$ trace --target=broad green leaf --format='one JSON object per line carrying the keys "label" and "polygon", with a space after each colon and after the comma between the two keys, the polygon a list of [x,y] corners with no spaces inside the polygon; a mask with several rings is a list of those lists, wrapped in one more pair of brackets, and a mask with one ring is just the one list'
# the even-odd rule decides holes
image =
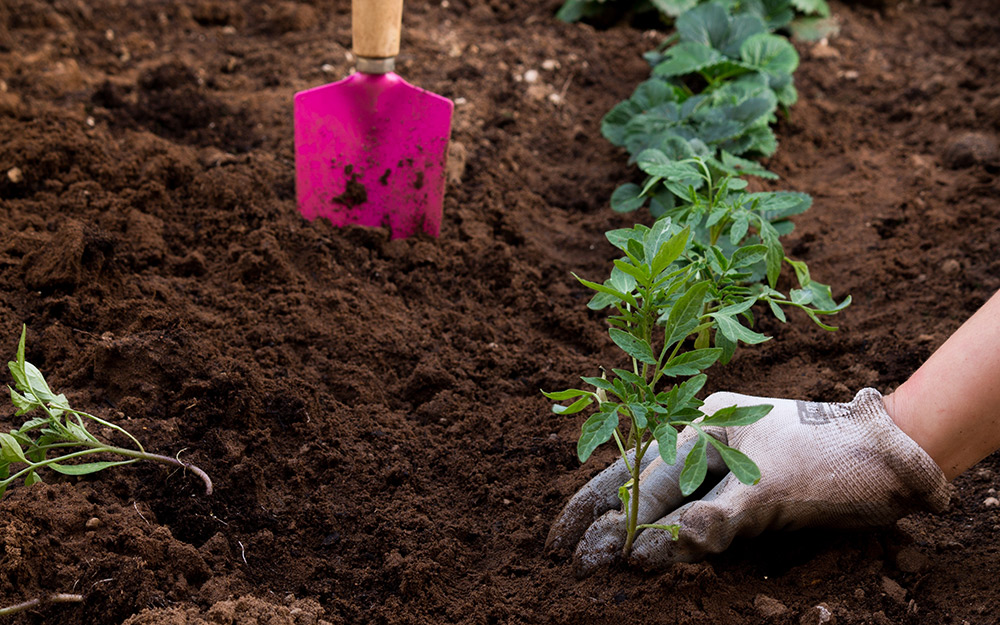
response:
{"label": "broad green leaf", "polygon": [[707,473],[706,434],[699,432],[699,437],[685,460],[684,467],[681,472],[679,482],[681,493],[685,496],[692,494],[703,482]]}
{"label": "broad green leaf", "polygon": [[29,362],[24,362],[24,372],[27,385],[38,399],[44,402],[50,402],[58,398],[50,389],[42,373],[38,370],[36,366]]}
{"label": "broad green leaf", "polygon": [[588,309],[593,310],[602,310],[620,301],[620,298],[614,296],[607,293],[596,293],[587,304]]}
{"label": "broad green leaf", "polygon": [[561,401],[587,395],[588,396],[593,394],[587,391],[576,389],[568,389],[563,391],[553,392],[547,392],[543,390],[539,391],[547,398],[554,401]]}
{"label": "broad green leaf", "polygon": [[622,213],[631,212],[636,210],[644,205],[647,199],[640,194],[642,190],[636,183],[627,183],[620,186],[613,192],[610,200],[612,210]]}
{"label": "broad green leaf", "polygon": [[746,39],[740,47],[740,56],[743,61],[757,70],[771,75],[782,74],[789,75],[793,73],[799,64],[799,57],[793,45],[783,37],[765,32],[761,32]]}
{"label": "broad green leaf", "polygon": [[636,285],[636,281],[634,277],[623,272],[616,267],[614,267],[611,272],[609,280],[605,284],[610,286],[618,292],[631,294]]}
{"label": "broad green leaf", "polygon": [[672,307],[664,325],[666,345],[670,346],[686,337],[696,326],[704,310],[705,299],[712,282],[706,280],[695,284],[689,288],[678,299]]}
{"label": "broad green leaf", "polygon": [[758,467],[751,459],[741,452],[720,442],[713,438],[709,438],[711,444],[717,449],[725,463],[739,481],[745,484],[750,485],[757,484],[761,477],[760,471]]}
{"label": "broad green leaf", "polygon": [[60,473],[67,475],[84,475],[94,473],[111,467],[134,463],[136,459],[123,461],[109,461],[93,462],[70,465],[65,465],[57,463],[53,463],[47,466]]}
{"label": "broad green leaf", "polygon": [[637,266],[620,259],[613,260],[614,268],[634,278],[636,282],[644,287],[648,287],[652,281],[652,277],[643,266]]}
{"label": "broad green leaf", "polygon": [[666,218],[657,220],[646,234],[643,240],[645,257],[648,259],[655,259],[664,244],[672,238],[672,223],[670,218]]}
{"label": "broad green leaf", "polygon": [[699,0],[650,0],[651,4],[661,13],[675,18],[689,10],[698,4]]}
{"label": "broad green leaf", "polygon": [[636,387],[640,391],[645,391],[649,388],[645,380],[640,376],[630,371],[622,369],[613,369],[612,372],[627,383]]}
{"label": "broad green leaf", "polygon": [[743,247],[734,252],[731,261],[731,267],[735,268],[739,268],[751,266],[765,259],[767,252],[767,246],[760,244]]}
{"label": "broad green leaf", "polygon": [[723,314],[717,313],[710,314],[717,323],[720,332],[728,339],[734,342],[741,341],[747,344],[756,344],[764,342],[771,338],[762,334],[752,331],[741,324],[733,317]]}
{"label": "broad green leaf", "polygon": [[647,415],[648,411],[644,405],[637,403],[629,403],[627,406],[638,428],[646,428],[648,424],[647,419]]}
{"label": "broad green leaf", "polygon": [[759,219],[758,225],[763,243],[767,246],[766,265],[766,271],[768,283],[773,289],[776,286],[784,256],[784,252],[777,233],[772,225],[764,219]]}
{"label": "broad green leaf", "polygon": [[595,387],[601,389],[612,392],[614,392],[614,387],[612,383],[605,378],[593,377],[581,377],[582,381]]}
{"label": "broad green leaf", "polygon": [[570,415],[578,413],[591,404],[593,400],[591,396],[585,396],[567,406],[562,406],[557,404],[552,406],[552,412],[556,414],[565,415]]}
{"label": "broad green leaf", "polygon": [[784,311],[780,307],[780,306],[773,301],[769,300],[768,303],[772,313],[777,319],[783,323],[787,322],[786,321],[786,317]]}
{"label": "broad green leaf", "polygon": [[728,305],[718,310],[713,314],[728,316],[735,316],[748,310],[757,302],[757,296],[749,296],[742,301]]}
{"label": "broad green leaf", "polygon": [[773,409],[773,405],[761,404],[762,405],[744,406],[743,407],[733,406],[723,408],[717,411],[712,415],[706,416],[701,425],[710,426],[729,427],[750,425],[756,422],[768,414]]}
{"label": "broad green leaf", "polygon": [[19,443],[14,437],[6,433],[0,433],[0,454],[2,454],[2,459],[6,462],[22,462],[30,465],[28,460],[25,456]]}
{"label": "broad green leaf", "polygon": [[610,440],[619,422],[617,410],[608,413],[602,412],[596,413],[586,420],[581,429],[581,433],[577,446],[578,456],[582,464],[587,460],[598,446]]}
{"label": "broad green leaf", "polygon": [[683,406],[688,404],[703,387],[707,380],[706,374],[699,374],[690,378],[678,386],[678,393],[676,398],[677,406]]}
{"label": "broad green leaf", "polygon": [[792,5],[799,11],[805,14],[817,14],[823,17],[830,17],[830,10],[826,0],[791,0]]}
{"label": "broad green leaf", "polygon": [[31,472],[27,473],[24,479],[24,483],[27,487],[43,481],[41,477],[34,471],[29,471]]}
{"label": "broad green leaf", "polygon": [[698,349],[682,353],[668,361],[664,366],[662,370],[663,375],[671,377],[696,375],[716,362],[722,354],[722,350],[715,348],[707,348],[705,349]]}
{"label": "broad green leaf", "polygon": [[41,405],[32,398],[30,399],[20,394],[12,388],[8,386],[12,402],[17,409],[15,416],[21,416],[39,407]]}
{"label": "broad green leaf", "polygon": [[687,247],[690,234],[690,228],[686,227],[674,235],[668,240],[660,245],[657,250],[651,264],[652,270],[652,274],[655,278],[672,263],[679,258]]}
{"label": "broad green leaf", "polygon": [[623,228],[605,232],[605,236],[612,245],[624,252],[628,250],[628,241],[635,240],[641,243],[644,238],[644,233],[634,228]]}
{"label": "broad green leaf", "polygon": [[653,354],[650,344],[644,340],[638,338],[625,331],[615,328],[611,328],[609,333],[613,341],[624,351],[631,357],[641,362],[654,365],[657,364],[657,360]]}
{"label": "broad green leaf", "polygon": [[723,54],[708,45],[698,42],[682,42],[668,49],[665,55],[665,59],[656,65],[653,71],[654,76],[668,77],[681,76],[697,72],[725,60]]}
{"label": "broad green leaf", "polygon": [[673,465],[676,461],[676,457],[677,451],[676,447],[677,439],[677,431],[675,427],[666,423],[661,423],[654,429],[653,434],[658,443],[659,454],[663,461],[669,465]]}
{"label": "broad green leaf", "polygon": [[638,310],[639,306],[636,300],[631,294],[622,292],[605,285],[594,283],[579,277],[575,274],[573,274],[578,281],[585,286],[601,293],[612,296],[618,300],[625,302]]}

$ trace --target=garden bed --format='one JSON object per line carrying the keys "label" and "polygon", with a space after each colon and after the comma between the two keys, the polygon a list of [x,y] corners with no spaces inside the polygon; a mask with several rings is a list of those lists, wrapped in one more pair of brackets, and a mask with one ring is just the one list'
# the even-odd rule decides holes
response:
{"label": "garden bed", "polygon": [[[11,488],[0,504],[0,607],[56,592],[83,593],[83,604],[46,606],[11,618],[14,623],[370,623],[796,623],[824,602],[840,623],[984,623],[996,620],[999,511],[982,503],[1000,487],[1000,457],[992,456],[960,478],[948,513],[910,516],[891,528],[868,532],[803,531],[739,541],[727,554],[653,575],[613,569],[576,581],[565,560],[542,553],[548,526],[570,495],[615,455],[609,448],[581,467],[574,451],[581,418],[554,416],[538,389],[562,388],[615,353],[601,314],[586,310],[587,292],[569,273],[603,280],[616,253],[602,233],[635,221],[608,209],[608,196],[630,176],[623,152],[599,137],[599,119],[649,74],[641,55],[667,34],[628,22],[603,30],[555,21],[558,2],[408,2],[398,72],[413,83],[457,101],[442,237],[389,241],[388,232],[304,222],[295,208],[291,105],[294,92],[343,77],[351,69],[349,2],[265,3],[200,0],[140,3],[10,0],[0,10],[0,346],[13,358],[22,321],[28,325],[28,356],[76,406],[127,426],[150,450],[191,460],[213,475],[217,492],[206,498],[199,480],[156,464],[138,464],[80,479],[46,475],[47,484]],[[708,389],[843,402],[864,386],[893,389],[1000,285],[998,14],[987,0],[971,1],[832,5],[842,31],[826,45],[800,43],[799,102],[775,128],[782,147],[766,165],[783,178],[767,187],[803,191],[816,198],[785,243],[790,255],[808,262],[815,278],[854,298],[830,337],[795,313],[786,325],[759,320],[775,340],[743,351],[711,377]],[[3,431],[16,426],[12,407],[0,419]]]}

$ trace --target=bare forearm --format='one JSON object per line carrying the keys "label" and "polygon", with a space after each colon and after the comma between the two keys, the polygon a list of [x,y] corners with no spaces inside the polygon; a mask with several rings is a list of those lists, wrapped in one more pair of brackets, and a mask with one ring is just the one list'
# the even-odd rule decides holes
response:
{"label": "bare forearm", "polygon": [[1000,291],[969,319],[902,385],[885,399],[886,409],[897,425],[924,449],[941,468],[949,481],[1000,447]]}

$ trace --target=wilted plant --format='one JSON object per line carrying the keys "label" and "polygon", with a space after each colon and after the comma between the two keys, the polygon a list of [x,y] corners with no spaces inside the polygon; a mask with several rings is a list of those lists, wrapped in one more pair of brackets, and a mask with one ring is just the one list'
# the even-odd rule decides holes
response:
{"label": "wilted plant", "polygon": [[[50,389],[39,369],[25,359],[26,327],[23,326],[15,360],[8,363],[15,385],[14,389],[8,386],[17,417],[38,411],[43,414],[25,421],[19,428],[6,433],[0,433],[0,498],[5,492],[7,487],[20,479],[28,486],[42,480],[37,471],[47,468],[66,475],[83,475],[141,460],[149,460],[190,470],[203,480],[207,494],[212,494],[213,487],[210,477],[198,467],[175,458],[147,452],[136,438],[123,428],[91,414],[73,409],[64,394],[56,394]],[[103,442],[87,430],[87,422],[95,422],[122,434],[134,443],[135,448],[120,447]],[[124,460],[98,461],[72,464],[66,462],[95,454],[102,454],[128,458]]]}

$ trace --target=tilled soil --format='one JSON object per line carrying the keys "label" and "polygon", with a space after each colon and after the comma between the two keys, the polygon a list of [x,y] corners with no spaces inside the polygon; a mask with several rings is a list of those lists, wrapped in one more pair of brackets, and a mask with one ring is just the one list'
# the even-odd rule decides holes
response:
{"label": "tilled soil", "polygon": [[[629,177],[624,154],[599,137],[599,119],[649,73],[640,55],[667,34],[627,20],[605,29],[555,22],[556,1],[410,1],[406,7],[400,75],[457,103],[442,236],[389,241],[388,232],[305,222],[295,210],[291,102],[294,92],[344,77],[351,69],[348,1],[315,2],[2,0],[0,14],[0,345],[12,357],[22,322],[28,325],[28,356],[76,406],[127,426],[152,450],[195,462],[213,475],[217,492],[208,498],[192,475],[142,463],[80,479],[46,475],[46,484],[13,487],[0,504],[0,607],[61,591],[84,594],[83,604],[44,606],[8,619],[12,623],[118,624],[621,623],[819,623],[821,602],[839,623],[997,623],[1000,509],[984,505],[1000,481],[997,455],[957,479],[951,509],[940,516],[916,514],[887,529],[865,532],[799,531],[740,541],[727,554],[653,575],[614,569],[577,581],[564,558],[542,553],[548,526],[570,495],[613,457],[609,449],[582,467],[574,455],[579,419],[552,415],[538,388],[560,388],[615,357],[602,317],[584,308],[588,297],[569,272],[603,280],[614,252],[602,232],[634,222],[608,209],[610,192]],[[833,6],[842,31],[826,45],[800,44],[799,103],[776,127],[782,147],[767,165],[783,177],[773,188],[802,190],[816,197],[786,244],[837,295],[855,298],[832,335],[801,317],[759,323],[775,340],[740,351],[730,366],[714,370],[708,389],[843,402],[865,385],[891,391],[1000,285],[998,170],[1000,16],[988,0],[932,1]],[[9,407],[0,426],[18,425]]]}

